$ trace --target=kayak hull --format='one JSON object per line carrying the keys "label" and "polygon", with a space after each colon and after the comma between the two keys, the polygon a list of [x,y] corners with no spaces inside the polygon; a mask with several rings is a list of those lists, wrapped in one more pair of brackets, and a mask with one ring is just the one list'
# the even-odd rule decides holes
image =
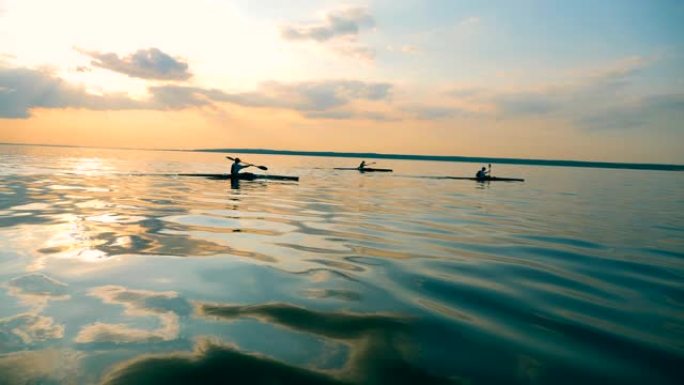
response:
{"label": "kayak hull", "polygon": [[516,178],[494,177],[481,178],[471,177],[457,177],[446,176],[440,178],[442,179],[465,180],[469,180],[483,182],[497,181],[510,182],[524,182],[525,180],[521,178]]}
{"label": "kayak hull", "polygon": [[271,175],[262,174],[244,173],[239,173],[236,178],[230,174],[212,174],[194,173],[189,174],[178,174],[178,176],[187,177],[202,177],[210,179],[219,180],[270,180],[293,181],[299,181],[299,176]]}
{"label": "kayak hull", "polygon": [[356,168],[334,168],[335,170],[339,170],[358,171],[363,173],[368,172],[393,172],[393,170],[392,169],[374,168],[362,168],[364,169]]}

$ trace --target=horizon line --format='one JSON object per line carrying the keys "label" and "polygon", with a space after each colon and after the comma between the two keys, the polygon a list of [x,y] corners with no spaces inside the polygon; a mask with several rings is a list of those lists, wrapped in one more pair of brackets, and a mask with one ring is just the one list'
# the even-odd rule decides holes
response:
{"label": "horizon line", "polygon": [[0,142],[0,145],[33,146],[75,148],[81,148],[150,151],[187,152],[259,154],[266,155],[304,156],[383,159],[453,162],[488,163],[547,166],[622,169],[665,171],[684,171],[684,164],[664,163],[627,162],[555,159],[523,158],[476,156],[442,155],[412,154],[381,153],[373,152],[318,151],[286,150],[255,148],[205,148],[183,149],[155,148],[118,147],[110,146],[90,146],[58,144],[22,143]]}

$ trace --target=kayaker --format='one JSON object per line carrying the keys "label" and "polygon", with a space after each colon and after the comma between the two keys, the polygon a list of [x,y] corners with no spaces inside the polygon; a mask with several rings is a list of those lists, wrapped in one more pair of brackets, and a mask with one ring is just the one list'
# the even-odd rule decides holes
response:
{"label": "kayaker", "polygon": [[234,162],[231,166],[231,174],[234,178],[235,177],[239,174],[242,169],[254,166],[255,165],[249,164],[241,164],[241,162],[240,158],[234,158]]}
{"label": "kayaker", "polygon": [[483,168],[476,173],[476,178],[481,180],[488,179],[490,176],[491,168],[488,172],[486,167],[481,167]]}
{"label": "kayaker", "polygon": [[359,170],[363,170],[366,166],[366,164],[365,160],[363,161],[362,161],[358,167]]}

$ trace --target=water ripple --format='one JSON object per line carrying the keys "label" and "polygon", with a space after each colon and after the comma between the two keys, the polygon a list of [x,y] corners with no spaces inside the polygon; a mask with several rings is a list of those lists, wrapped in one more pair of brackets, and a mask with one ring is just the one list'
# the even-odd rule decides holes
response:
{"label": "water ripple", "polygon": [[[38,383],[170,384],[175,378],[206,376],[207,381],[273,381],[287,377],[292,383],[333,384],[408,384],[469,383],[474,384],[679,383],[684,355],[684,222],[680,183],[654,172],[602,174],[596,170],[569,173],[536,171],[542,183],[483,185],[469,182],[367,175],[306,168],[304,159],[282,172],[301,174],[300,183],[244,182],[236,189],[223,182],[161,175],[181,171],[213,172],[213,157],[200,164],[182,154],[135,152],[143,161],[94,154],[53,158],[34,154],[3,154],[0,189],[0,378],[25,379]],[[644,183],[624,185],[635,173],[644,178]],[[419,164],[408,162],[399,165],[422,172]],[[64,369],[54,362],[64,356]],[[657,195],[647,186],[659,186]]]}

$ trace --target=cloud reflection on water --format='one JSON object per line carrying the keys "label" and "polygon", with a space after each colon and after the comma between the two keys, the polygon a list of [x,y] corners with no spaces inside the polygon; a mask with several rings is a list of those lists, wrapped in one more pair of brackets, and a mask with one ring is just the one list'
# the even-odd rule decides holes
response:
{"label": "cloud reflection on water", "polygon": [[15,350],[22,350],[25,346],[49,340],[64,338],[64,325],[56,323],[52,317],[41,314],[50,300],[67,300],[71,297],[67,294],[67,285],[43,274],[30,274],[11,279],[7,285],[8,294],[16,298],[22,303],[30,307],[29,311],[0,319],[0,353]]}
{"label": "cloud reflection on water", "polygon": [[124,315],[131,317],[156,317],[159,323],[159,327],[153,330],[135,328],[119,323],[109,323],[97,322],[84,326],[79,332],[75,339],[76,343],[137,343],[175,340],[180,332],[179,316],[187,316],[191,310],[191,305],[174,292],[157,292],[141,290],[133,290],[118,286],[111,285],[91,289],[89,295],[100,298],[105,304],[120,305],[124,307]]}
{"label": "cloud reflection on water", "polygon": [[411,319],[396,315],[335,312],[319,312],[284,303],[244,306],[197,303],[196,308],[198,316],[227,321],[252,318],[274,325],[324,338],[345,341],[352,349],[343,370],[317,370],[294,366],[258,354],[241,352],[235,347],[203,341],[198,342],[193,354],[183,353],[143,356],[122,364],[105,376],[104,385],[128,384],[182,384],[191,379],[207,384],[239,383],[260,384],[288,383],[307,384],[458,384],[457,380],[436,376],[426,372],[412,363]]}
{"label": "cloud reflection on water", "polygon": [[4,385],[25,385],[30,384],[53,385],[76,385],[77,383],[74,379],[74,373],[82,354],[71,350],[57,349],[49,348],[47,349],[32,351],[24,351],[10,354],[0,355],[0,382]]}

